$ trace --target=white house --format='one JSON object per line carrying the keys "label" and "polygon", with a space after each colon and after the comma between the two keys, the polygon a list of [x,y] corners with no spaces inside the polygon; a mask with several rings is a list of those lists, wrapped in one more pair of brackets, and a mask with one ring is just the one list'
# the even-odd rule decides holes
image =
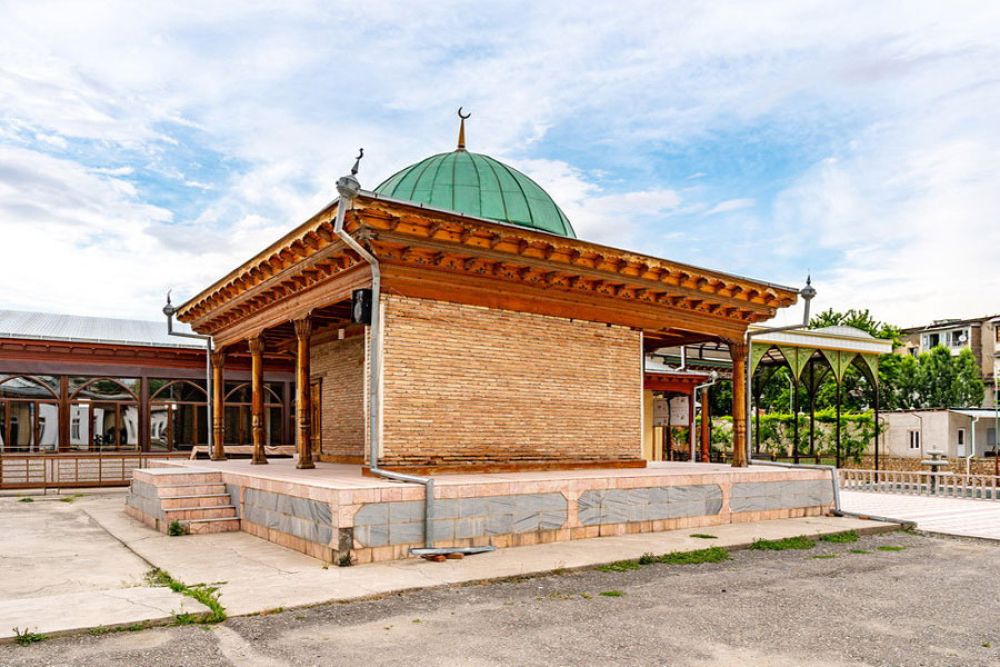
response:
{"label": "white house", "polygon": [[953,458],[974,455],[978,457],[994,457],[997,445],[997,412],[992,408],[970,408],[966,409],[938,409],[890,411],[882,414],[881,454],[885,456],[921,458],[929,451],[938,450]]}

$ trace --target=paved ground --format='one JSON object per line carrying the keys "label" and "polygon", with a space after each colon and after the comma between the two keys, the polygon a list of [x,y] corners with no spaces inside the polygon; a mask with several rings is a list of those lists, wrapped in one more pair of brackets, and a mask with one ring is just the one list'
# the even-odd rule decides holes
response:
{"label": "paved ground", "polygon": [[[23,503],[10,499],[1,500],[0,515],[6,517],[4,544],[10,558],[0,560],[0,603],[0,638],[12,636],[14,626],[45,634],[158,619],[171,621],[174,612],[198,608],[193,601],[164,589],[144,585],[144,574],[152,567],[161,568],[186,585],[207,584],[218,587],[222,604],[232,616],[408,590],[587,566],[641,555],[702,548],[704,543],[686,531],[607,538],[506,549],[462,560],[436,564],[417,559],[344,568],[332,566],[241,532],[169,538],[124,515],[121,495],[81,497],[69,504],[52,499]],[[850,519],[812,518],[717,527],[711,531],[721,546],[746,545],[755,539],[835,532],[850,529],[885,529],[885,524]]]}
{"label": "paved ground", "polygon": [[57,496],[35,496],[30,503],[14,498],[0,498],[0,600],[0,639],[13,636],[15,627],[48,632],[57,632],[77,628],[88,619],[99,618],[107,625],[145,621],[164,621],[172,618],[175,612],[207,611],[199,604],[166,588],[145,586],[145,576],[151,567],[110,535],[81,510],[82,505],[93,500],[66,496],[73,502],[64,502]]}
{"label": "paved ground", "polygon": [[[592,569],[490,584],[441,588],[231,620],[210,628],[186,626],[107,635],[56,638],[29,646],[0,646],[0,663],[14,667],[33,665],[253,665],[555,665],[750,665],[780,667],[856,665],[1000,665],[1000,628],[996,623],[996,601],[1000,596],[1000,548],[988,543],[891,533],[865,537],[852,544],[821,544],[810,551],[737,551],[728,562],[696,565],[649,565],[635,571],[601,572]],[[620,597],[601,596],[607,591],[621,591]],[[879,547],[904,547],[901,551],[881,551]]]}
{"label": "paved ground", "polygon": [[953,498],[943,498],[857,491],[841,491],[841,504],[843,509],[850,512],[865,513],[915,522],[920,530],[951,535],[1000,540],[1000,502],[994,501]]}

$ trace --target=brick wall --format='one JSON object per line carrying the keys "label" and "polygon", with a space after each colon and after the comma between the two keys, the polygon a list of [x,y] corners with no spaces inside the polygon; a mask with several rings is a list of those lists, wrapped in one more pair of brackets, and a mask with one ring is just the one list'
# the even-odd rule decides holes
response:
{"label": "brick wall", "polygon": [[325,458],[331,457],[343,461],[354,461],[365,454],[365,363],[364,336],[356,335],[345,339],[330,341],[313,346],[310,360],[312,380],[321,379],[322,406],[321,411],[321,455]]}
{"label": "brick wall", "polygon": [[508,464],[526,462],[641,460],[641,408],[640,337],[638,331],[596,323],[388,295],[384,299],[384,399],[383,464],[392,465]]}

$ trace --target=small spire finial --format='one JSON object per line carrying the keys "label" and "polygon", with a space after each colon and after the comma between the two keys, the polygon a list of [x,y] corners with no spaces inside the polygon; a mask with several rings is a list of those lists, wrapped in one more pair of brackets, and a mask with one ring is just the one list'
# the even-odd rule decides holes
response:
{"label": "small spire finial", "polygon": [[359,164],[364,155],[364,149],[359,147],[359,154],[356,158],[356,160],[351,170],[351,175],[356,176],[359,170]]}
{"label": "small spire finial", "polygon": [[470,112],[463,115],[462,111],[463,107],[459,107],[457,114],[460,119],[460,128],[458,138],[458,143],[457,150],[465,150],[465,120],[472,116]]}

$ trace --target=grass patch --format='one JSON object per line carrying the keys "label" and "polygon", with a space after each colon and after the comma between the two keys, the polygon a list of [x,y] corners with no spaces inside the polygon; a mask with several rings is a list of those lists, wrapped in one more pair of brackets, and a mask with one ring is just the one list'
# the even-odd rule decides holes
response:
{"label": "grass patch", "polygon": [[816,543],[815,541],[805,536],[799,536],[773,540],[759,539],[754,541],[750,548],[756,550],[776,551],[793,550],[805,550],[814,548]]}
{"label": "grass patch", "polygon": [[820,541],[831,543],[852,543],[858,541],[860,538],[858,534],[855,530],[850,530],[850,531],[820,536]]}
{"label": "grass patch", "polygon": [[699,533],[695,533],[690,535],[691,538],[704,539],[717,539],[717,536],[708,534]]}
{"label": "grass patch", "polygon": [[18,502],[27,503],[33,503],[34,499],[32,497],[26,496],[22,496],[24,497],[19,498]]}
{"label": "grass patch", "polygon": [[641,565],[647,565],[655,563],[657,561],[657,557],[651,552],[646,552],[639,557],[638,563]]}
{"label": "grass patch", "polygon": [[27,628],[22,631],[17,627],[12,628],[15,633],[15,642],[20,646],[26,646],[43,641],[47,638],[44,634],[36,633],[32,632]]}
{"label": "grass patch", "polygon": [[62,496],[60,499],[61,502],[68,503],[72,503],[79,498],[83,497],[83,494],[70,494],[72,495]]}
{"label": "grass patch", "polygon": [[850,548],[849,553],[854,554],[871,554],[872,552],[868,550],[860,549],[851,549]]}
{"label": "grass patch", "polygon": [[197,622],[212,624],[224,621],[227,617],[226,611],[218,599],[218,587],[203,585],[189,586],[173,578],[166,572],[158,568],[147,573],[147,581],[154,586],[164,586],[169,588],[173,591],[188,596],[209,608],[210,612],[206,614],[197,615],[185,613],[175,615],[175,624],[180,625],[190,624],[187,619],[195,618]]}
{"label": "grass patch", "polygon": [[598,566],[594,569],[604,572],[623,572],[640,569],[641,565],[638,561],[630,560],[623,560],[616,562]]}
{"label": "grass patch", "polygon": [[601,596],[608,597],[620,597],[625,596],[623,592],[619,590],[610,590],[608,591],[604,591],[600,593]]}
{"label": "grass patch", "polygon": [[727,549],[720,547],[712,547],[706,549],[684,552],[673,552],[660,556],[657,560],[661,563],[675,565],[683,565],[721,562],[729,559],[730,555]]}
{"label": "grass patch", "polygon": [[810,558],[817,559],[830,559],[835,558],[838,556],[835,554],[822,554],[818,555],[815,555]]}
{"label": "grass patch", "polygon": [[896,552],[903,551],[906,547],[891,545],[883,545],[877,547],[876,546],[877,550],[885,552]]}

